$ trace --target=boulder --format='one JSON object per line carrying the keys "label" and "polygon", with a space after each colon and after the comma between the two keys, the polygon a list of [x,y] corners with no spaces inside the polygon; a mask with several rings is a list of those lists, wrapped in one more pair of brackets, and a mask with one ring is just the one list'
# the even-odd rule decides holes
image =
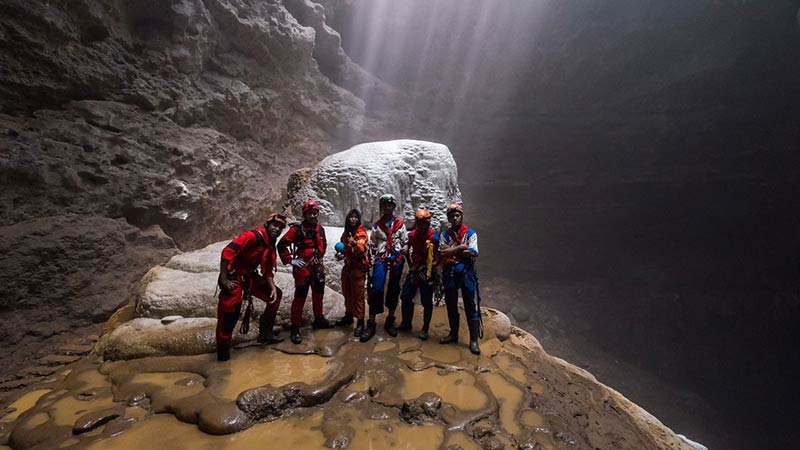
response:
{"label": "boulder", "polygon": [[[205,318],[184,318],[165,325],[159,319],[143,318],[137,318],[120,326],[110,333],[102,336],[95,349],[95,353],[107,360],[131,359],[152,356],[177,355],[189,355],[213,352],[215,347],[215,335],[216,319]],[[258,332],[257,327],[253,327],[248,335],[249,339],[254,339]],[[237,341],[242,338],[236,332],[233,340]]]}
{"label": "boulder", "polygon": [[[218,272],[189,272],[156,265],[143,277],[136,300],[135,309],[135,316],[139,318],[151,318],[160,320],[165,317],[176,315],[191,318],[216,318],[217,296],[217,282]],[[280,325],[289,325],[291,302],[294,290],[294,282],[290,274],[278,271],[275,275],[275,283],[284,292],[276,323]],[[323,300],[325,316],[329,318],[338,318],[344,314],[344,300],[342,295],[327,287]],[[313,319],[310,293],[304,311],[304,318],[309,324]],[[254,298],[254,305],[257,315],[264,311],[264,302]]]}
{"label": "boulder", "polygon": [[323,224],[342,225],[346,214],[352,208],[359,208],[365,221],[371,221],[379,217],[378,200],[383,193],[392,193],[398,200],[396,215],[409,220],[417,208],[424,207],[430,209],[433,216],[432,224],[437,230],[441,223],[446,223],[445,209],[448,203],[462,199],[457,182],[458,176],[456,164],[448,147],[442,144],[412,140],[396,140],[392,141],[364,143],[326,157],[315,167],[297,172],[289,179],[286,212],[300,218],[302,203],[308,199],[317,199],[320,205],[320,219]]}
{"label": "boulder", "polygon": [[[174,256],[165,264],[165,268],[192,273],[215,272],[219,271],[219,263],[222,250],[231,241],[221,241],[209,245],[201,249],[189,252],[182,253]],[[324,257],[324,263],[326,271],[326,286],[341,294],[341,270],[344,263],[335,259],[334,244],[338,242],[343,232],[343,227],[325,226],[326,238],[328,242],[328,248]],[[292,270],[291,265],[283,265],[279,259],[277,271],[290,274]]]}

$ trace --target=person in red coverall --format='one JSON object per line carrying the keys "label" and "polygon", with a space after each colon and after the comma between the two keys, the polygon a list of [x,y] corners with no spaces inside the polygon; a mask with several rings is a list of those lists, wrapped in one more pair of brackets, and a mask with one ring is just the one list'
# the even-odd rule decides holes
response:
{"label": "person in red coverall", "polygon": [[312,302],[314,318],[313,329],[328,328],[334,326],[323,316],[323,302],[325,279],[323,259],[327,246],[324,228],[318,223],[319,207],[315,200],[307,200],[302,207],[303,221],[299,224],[292,224],[277,246],[280,258],[283,264],[292,264],[295,283],[295,291],[291,309],[291,341],[295,344],[300,344],[302,339],[299,329],[303,324],[302,315],[304,305],[310,288],[312,292]]}
{"label": "person in red coverall", "polygon": [[[273,335],[273,327],[282,296],[281,290],[275,286],[273,278],[277,257],[275,242],[286,225],[286,217],[273,213],[267,217],[263,228],[259,227],[242,233],[222,250],[218,283],[221,289],[217,311],[218,320],[216,330],[217,357],[219,361],[227,361],[230,357],[230,345],[233,331],[240,315],[243,299],[252,295],[266,302],[266,308],[260,319],[259,334],[259,342],[271,344],[283,341]],[[261,265],[261,275],[256,269]]]}

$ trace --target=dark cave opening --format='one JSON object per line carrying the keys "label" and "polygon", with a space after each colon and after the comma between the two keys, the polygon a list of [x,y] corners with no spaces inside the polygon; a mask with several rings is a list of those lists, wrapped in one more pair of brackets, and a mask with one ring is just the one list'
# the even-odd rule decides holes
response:
{"label": "dark cave opening", "polygon": [[[410,7],[385,18],[385,3],[332,2],[333,20],[349,56],[383,80],[409,92],[420,119],[414,131],[449,145],[458,161],[468,220],[482,235],[481,273],[504,311],[543,338],[546,348],[584,362],[596,376],[637,401],[676,430],[695,436],[711,448],[790,448],[798,437],[790,422],[798,415],[797,396],[786,389],[800,365],[794,343],[800,311],[799,165],[794,149],[800,140],[800,84],[795,74],[800,67],[800,29],[795,20],[796,2],[755,3],[747,2],[619,2],[508,4],[490,7],[439,2],[429,9]],[[652,392],[663,385],[632,379],[643,373],[664,382],[670,392]],[[677,396],[685,390],[709,405],[705,409]],[[457,85],[464,74],[469,81],[433,94],[449,76]],[[643,372],[631,373],[615,367],[617,359]],[[489,14],[489,25],[481,26],[481,14]],[[410,23],[417,32],[403,35]],[[454,75],[437,73],[463,68]],[[479,48],[471,56],[467,45]]]}

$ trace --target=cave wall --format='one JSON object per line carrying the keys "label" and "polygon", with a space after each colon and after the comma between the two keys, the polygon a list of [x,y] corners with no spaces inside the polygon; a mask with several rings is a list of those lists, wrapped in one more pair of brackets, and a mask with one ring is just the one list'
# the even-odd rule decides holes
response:
{"label": "cave wall", "polygon": [[224,239],[245,228],[260,224],[265,215],[281,206],[289,173],[317,162],[329,153],[373,136],[381,123],[364,116],[364,102],[332,80],[347,80],[351,88],[371,78],[348,60],[339,45],[339,35],[327,26],[320,6],[307,1],[207,0],[115,0],[35,1],[1,0],[0,5],[0,239],[4,254],[0,281],[7,289],[0,306],[0,338],[10,357],[0,372],[0,380],[14,377],[17,369],[48,350],[47,342],[72,328],[82,330],[106,319],[112,310],[126,302],[131,284],[150,267],[177,252]]}

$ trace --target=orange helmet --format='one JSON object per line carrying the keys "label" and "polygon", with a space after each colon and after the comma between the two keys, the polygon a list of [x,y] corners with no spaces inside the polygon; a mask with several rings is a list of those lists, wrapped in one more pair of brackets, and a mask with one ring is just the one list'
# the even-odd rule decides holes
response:
{"label": "orange helmet", "polygon": [[311,210],[315,210],[319,211],[319,207],[316,201],[312,200],[308,200],[303,204],[302,211],[304,213]]}
{"label": "orange helmet", "polygon": [[287,219],[284,215],[276,213],[270,213],[272,214],[268,215],[265,221],[265,224],[268,224],[274,221],[275,222],[279,223],[282,227],[286,227],[287,223]]}
{"label": "orange helmet", "polygon": [[447,206],[446,213],[446,215],[449,217],[451,213],[457,211],[463,214],[464,212],[463,207],[461,203],[452,203]]}
{"label": "orange helmet", "polygon": [[431,220],[431,214],[427,209],[421,208],[415,212],[415,220],[424,220],[430,222]]}

